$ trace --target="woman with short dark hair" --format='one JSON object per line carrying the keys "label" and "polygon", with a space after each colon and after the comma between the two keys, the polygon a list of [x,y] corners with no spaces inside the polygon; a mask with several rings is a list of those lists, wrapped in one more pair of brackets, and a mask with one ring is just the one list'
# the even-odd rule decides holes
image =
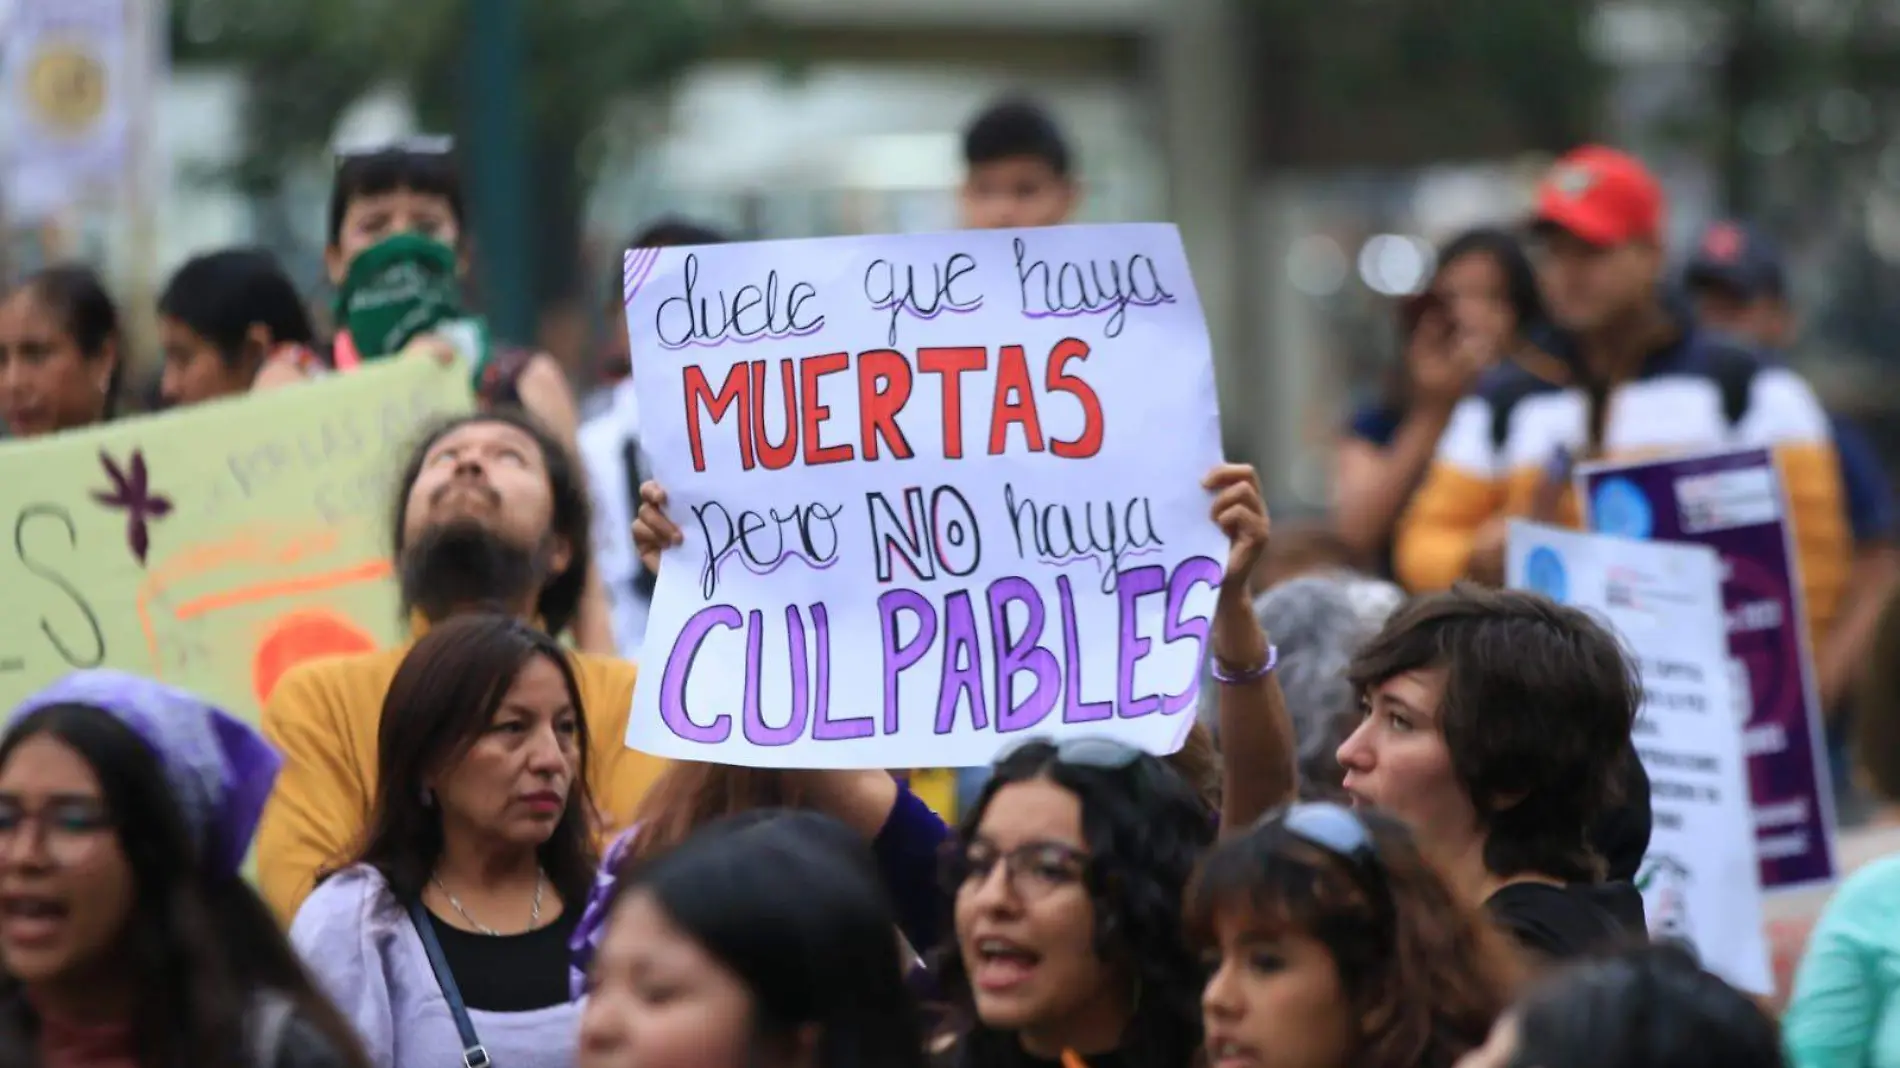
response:
{"label": "woman with short dark hair", "polygon": [[356,862],[326,878],[303,904],[292,927],[291,939],[363,1037],[375,1062],[384,1068],[453,1063],[477,1046],[506,1068],[567,1068],[579,1011],[569,992],[567,946],[596,871],[586,779],[587,728],[572,667],[557,642],[524,622],[494,614],[456,617],[429,632],[410,651],[390,684],[379,727],[375,804]]}
{"label": "woman with short dark hair", "polygon": [[1461,586],[1404,606],[1355,658],[1348,675],[1361,701],[1362,721],[1338,751],[1346,793],[1357,803],[1382,808],[1405,821],[1463,899],[1486,907],[1527,949],[1544,958],[1569,959],[1645,935],[1641,896],[1629,883],[1606,881],[1606,862],[1593,838],[1618,796],[1642,688],[1615,636],[1589,615],[1533,594]]}

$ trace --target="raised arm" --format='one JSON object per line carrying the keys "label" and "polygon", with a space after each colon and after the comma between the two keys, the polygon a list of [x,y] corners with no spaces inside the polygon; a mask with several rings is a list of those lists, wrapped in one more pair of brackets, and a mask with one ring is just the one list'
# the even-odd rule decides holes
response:
{"label": "raised arm", "polygon": [[1211,472],[1204,484],[1214,496],[1212,515],[1231,543],[1210,635],[1210,652],[1219,693],[1217,701],[1223,770],[1221,833],[1244,830],[1260,815],[1292,800],[1297,791],[1296,750],[1293,730],[1281,690],[1271,674],[1271,646],[1252,609],[1249,579],[1270,538],[1270,523],[1255,470],[1249,465],[1225,464]]}

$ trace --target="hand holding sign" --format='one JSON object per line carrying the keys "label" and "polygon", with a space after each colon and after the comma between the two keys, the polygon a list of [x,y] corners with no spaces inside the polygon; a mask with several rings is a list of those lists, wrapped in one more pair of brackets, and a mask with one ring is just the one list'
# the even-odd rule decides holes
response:
{"label": "hand holding sign", "polygon": [[[867,768],[980,764],[1027,734],[1101,733],[1159,753],[1178,747],[1211,642],[1234,640],[1237,654],[1265,643],[1243,629],[1247,573],[1266,542],[1267,520],[1252,472],[1219,465],[1217,415],[1206,335],[1177,233],[1165,226],[1110,226],[632,250],[623,277],[642,425],[656,485],[644,486],[632,536],[658,578],[628,744],[664,756],[766,767]],[[1215,619],[1222,589],[1235,607]]]}

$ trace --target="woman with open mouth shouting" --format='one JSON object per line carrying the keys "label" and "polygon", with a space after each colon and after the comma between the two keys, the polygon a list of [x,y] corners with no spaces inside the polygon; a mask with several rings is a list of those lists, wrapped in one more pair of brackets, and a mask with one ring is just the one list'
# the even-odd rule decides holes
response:
{"label": "woman with open mouth shouting", "polygon": [[238,871],[281,761],[254,729],[182,690],[116,671],[92,670],[71,674],[16,708],[0,746],[0,1065],[46,1068],[362,1068],[366,1064],[348,1025],[312,983],[264,902]]}
{"label": "woman with open mouth shouting", "polygon": [[1306,803],[1279,812],[1209,853],[1188,894],[1189,937],[1207,950],[1209,976],[1202,999],[1207,1068],[1451,1068],[1460,1057],[1483,1044],[1493,1021],[1506,1007],[1519,965],[1508,943],[1475,906],[1461,903],[1424,859],[1406,828],[1389,816],[1328,803]]}
{"label": "woman with open mouth shouting", "polygon": [[960,831],[962,851],[953,865],[955,939],[937,968],[938,989],[953,1004],[957,1019],[935,1049],[957,1068],[1016,1066],[1187,1068],[1201,1047],[1200,968],[1181,937],[1181,899],[1196,858],[1213,841],[1216,825],[1195,791],[1162,760],[1109,739],[1083,737],[1057,743],[1033,739],[1002,757]]}

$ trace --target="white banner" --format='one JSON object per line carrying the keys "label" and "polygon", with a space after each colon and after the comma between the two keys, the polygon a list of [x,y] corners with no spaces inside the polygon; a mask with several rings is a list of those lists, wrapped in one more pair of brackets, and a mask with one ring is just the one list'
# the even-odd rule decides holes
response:
{"label": "white banner", "polygon": [[130,177],[134,158],[133,127],[152,74],[142,24],[151,5],[145,0],[13,0],[0,58],[0,111],[5,110],[8,142],[0,148],[14,214],[29,217],[64,205],[90,189],[109,193]]}
{"label": "white banner", "polygon": [[1012,741],[1041,734],[1105,734],[1159,753],[1176,749],[1192,719],[1207,630],[1227,552],[1200,481],[1221,459],[1208,337],[1178,235],[1171,225],[1125,225],[814,240],[630,251],[624,279],[643,441],[686,544],[666,554],[650,616],[628,744],[663,756],[755,766],[844,768],[981,765]]}
{"label": "white banner", "polygon": [[1706,547],[1632,540],[1513,521],[1510,528],[1507,567],[1508,583],[1590,611],[1613,627],[1640,668],[1645,697],[1633,738],[1652,785],[1653,829],[1638,880],[1652,937],[1687,940],[1708,967],[1739,988],[1766,995],[1773,991],[1741,727],[1749,714],[1745,694],[1736,690],[1728,655],[1718,556]]}

